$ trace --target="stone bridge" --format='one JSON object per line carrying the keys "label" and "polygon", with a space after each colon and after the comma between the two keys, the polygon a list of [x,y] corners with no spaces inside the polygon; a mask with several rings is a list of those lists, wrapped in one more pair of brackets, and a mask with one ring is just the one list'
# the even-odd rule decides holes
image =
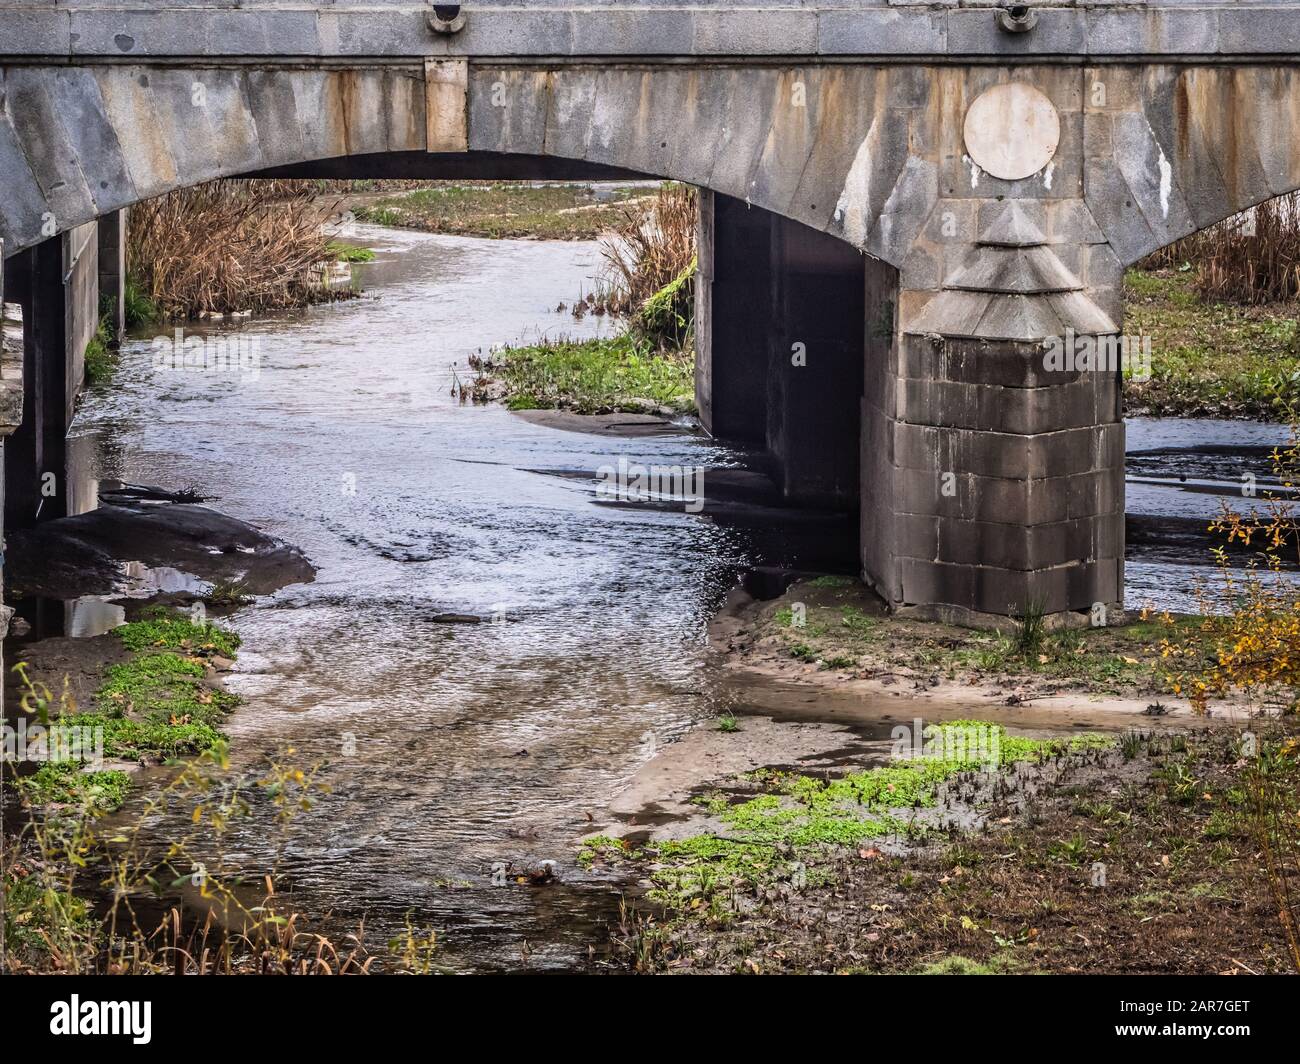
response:
{"label": "stone bridge", "polygon": [[120,291],[123,212],[138,200],[232,175],[582,178],[639,175],[676,179],[701,188],[697,390],[703,422],[716,435],[761,445],[787,497],[860,511],[862,576],[894,607],[976,621],[1037,605],[1054,614],[1122,602],[1124,494],[1121,346],[1123,269],[1149,252],[1300,184],[1300,2],[1058,2],[1004,7],[978,0],[598,1],[426,5],[401,0],[84,2],[0,0],[0,228],[8,287],[0,400],[10,527],[66,512],[62,445],[99,296]]}

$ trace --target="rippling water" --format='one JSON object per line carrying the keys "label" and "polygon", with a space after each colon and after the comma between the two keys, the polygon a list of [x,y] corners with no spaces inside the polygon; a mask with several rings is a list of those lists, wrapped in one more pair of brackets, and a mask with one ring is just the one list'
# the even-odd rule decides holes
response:
{"label": "rippling water", "polygon": [[[1157,524],[1171,526],[1180,521],[1201,531],[1226,503],[1242,513],[1259,504],[1261,495],[1279,488],[1270,456],[1274,449],[1290,441],[1290,429],[1284,425],[1204,419],[1130,418],[1126,427],[1127,474],[1126,510],[1130,518],[1157,518]],[[1131,611],[1146,606],[1191,613],[1213,605],[1221,582],[1211,566],[1207,542],[1179,548],[1188,560],[1170,559],[1167,551],[1149,552],[1131,546],[1125,568],[1126,604]],[[1252,477],[1253,498],[1243,494],[1246,473]]]}

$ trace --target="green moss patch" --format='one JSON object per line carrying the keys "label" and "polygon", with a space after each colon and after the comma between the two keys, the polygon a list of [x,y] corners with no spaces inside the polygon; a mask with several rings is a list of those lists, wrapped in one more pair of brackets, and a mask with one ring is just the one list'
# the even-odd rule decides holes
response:
{"label": "green moss patch", "polygon": [[77,761],[46,762],[35,773],[20,780],[19,785],[31,803],[40,806],[55,804],[85,807],[104,812],[110,812],[120,807],[124,800],[130,783],[129,773],[119,770],[85,772]]}
{"label": "green moss patch", "polygon": [[216,724],[238,705],[237,697],[210,687],[203,682],[204,668],[200,662],[170,653],[144,655],[125,663],[111,666],[107,671],[105,682],[95,697],[100,711],[119,717],[127,715],[154,724],[198,723]]}
{"label": "green moss patch", "polygon": [[510,409],[561,409],[583,414],[622,412],[644,412],[649,408],[671,413],[689,413],[695,410],[694,395],[693,355],[689,352],[663,353],[647,341],[627,334],[612,338],[577,341],[564,340],[503,350],[489,358],[471,362],[480,375],[472,396],[481,402],[496,398],[494,391],[501,390]]}
{"label": "green moss patch", "polygon": [[[929,827],[913,812],[935,806],[938,785],[964,772],[992,767],[995,771],[1019,762],[1032,762],[1074,751],[1109,745],[1111,740],[1092,734],[1063,739],[1040,740],[1010,735],[998,724],[966,720],[936,725],[926,738],[939,755],[903,760],[833,779],[765,770],[747,774],[742,783],[761,792],[737,803],[716,792],[696,800],[723,824],[723,831],[676,840],[655,841],[636,851],[607,836],[587,840],[579,859],[588,866],[598,860],[643,862],[652,886],[651,897],[674,911],[690,911],[713,897],[738,888],[747,891],[782,880],[815,880],[826,874],[818,866],[832,848],[849,847],[891,835],[924,835]],[[978,747],[967,739],[974,734],[983,737]]]}
{"label": "green moss patch", "polygon": [[221,733],[206,723],[146,723],[124,718],[107,717],[97,713],[83,713],[60,718],[60,723],[73,727],[104,728],[104,756],[132,760],[147,758],[166,759],[195,754],[214,747],[224,739]]}
{"label": "green moss patch", "polygon": [[346,244],[338,241],[333,241],[327,247],[327,252],[337,261],[348,263],[366,263],[374,261],[376,257],[375,252],[370,248]]}
{"label": "green moss patch", "polygon": [[117,365],[117,358],[112,349],[112,338],[107,319],[102,319],[99,324],[95,333],[88,342],[84,352],[84,368],[86,383],[92,385],[107,381],[112,377]]}
{"label": "green moss patch", "polygon": [[697,258],[693,257],[688,265],[670,282],[647,299],[636,313],[633,324],[636,332],[658,348],[678,350],[688,343],[694,315],[693,304],[693,283],[697,270]]}
{"label": "green moss patch", "polygon": [[136,621],[113,630],[133,656],[128,661],[108,666],[94,700],[96,711],[61,716],[60,723],[73,727],[103,728],[105,756],[119,758],[164,760],[204,752],[225,740],[219,726],[240,701],[238,697],[218,689],[206,680],[206,660],[217,656],[233,658],[241,640],[236,634],[211,624],[196,624],[176,612],[158,608]]}
{"label": "green moss patch", "polygon": [[192,654],[213,654],[233,659],[240,644],[238,635],[209,623],[199,625],[177,615],[161,610],[156,610],[141,619],[118,627],[114,631],[128,650],[136,652],[157,649],[179,650]]}

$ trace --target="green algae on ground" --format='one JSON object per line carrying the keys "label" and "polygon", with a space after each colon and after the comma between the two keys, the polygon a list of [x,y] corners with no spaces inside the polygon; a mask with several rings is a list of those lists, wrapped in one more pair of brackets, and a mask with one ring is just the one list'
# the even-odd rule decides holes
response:
{"label": "green algae on ground", "polygon": [[197,624],[188,619],[156,608],[145,613],[139,620],[117,627],[114,632],[128,650],[139,651],[154,649],[179,650],[194,654],[208,653],[233,658],[240,644],[239,635],[209,623]]}
{"label": "green algae on ground", "polygon": [[1017,974],[1023,970],[1013,957],[1006,955],[996,955],[987,962],[979,962],[960,955],[950,955],[916,970],[914,974],[927,975],[996,975]]}
{"label": "green algae on ground", "polygon": [[337,261],[348,263],[368,263],[374,261],[377,254],[370,248],[346,244],[340,241],[332,241],[327,245],[326,252]]}
{"label": "green algae on ground", "polygon": [[1002,769],[1021,762],[1037,762],[1066,753],[1107,746],[1112,740],[1091,733],[1064,739],[1038,739],[1009,735],[1000,724],[962,719],[927,728],[925,754],[832,779],[761,769],[740,778],[763,793],[736,803],[715,791],[695,800],[724,825],[722,831],[682,839],[654,841],[635,851],[606,836],[588,839],[579,860],[590,866],[597,857],[648,863],[652,897],[672,910],[692,908],[721,891],[799,879],[804,885],[825,875],[815,866],[832,848],[855,846],[889,836],[924,834],[928,827],[914,812],[936,806],[939,785],[962,773],[984,769]]}
{"label": "green algae on ground", "polygon": [[219,726],[240,701],[238,697],[221,690],[207,681],[207,660],[217,656],[233,658],[240,642],[238,635],[209,623],[198,624],[175,612],[159,607],[147,611],[140,619],[113,630],[133,656],[129,660],[109,666],[95,697],[95,710],[60,716],[61,725],[103,730],[105,756],[136,760],[147,758],[167,760],[208,751],[224,740]]}
{"label": "green algae on ground", "polygon": [[139,656],[125,663],[110,666],[96,697],[97,707],[113,717],[133,713],[148,723],[167,724],[183,722],[218,723],[239,703],[237,697],[207,686],[204,682],[204,665],[199,661],[170,653],[158,653]]}
{"label": "green algae on ground", "polygon": [[20,780],[18,785],[32,804],[38,806],[57,804],[90,808],[102,812],[111,812],[120,807],[124,800],[130,783],[129,773],[119,770],[83,771],[81,763],[73,761],[45,762],[35,773]]}
{"label": "green algae on ground", "polygon": [[626,840],[606,835],[598,835],[585,839],[577,857],[578,864],[588,867],[601,857],[636,857],[636,851]]}
{"label": "green algae on ground", "polygon": [[210,725],[202,723],[147,723],[120,717],[110,717],[96,713],[83,713],[60,718],[60,724],[78,728],[103,728],[105,756],[133,760],[148,757],[167,759],[198,753],[212,748],[224,739],[222,734]]}

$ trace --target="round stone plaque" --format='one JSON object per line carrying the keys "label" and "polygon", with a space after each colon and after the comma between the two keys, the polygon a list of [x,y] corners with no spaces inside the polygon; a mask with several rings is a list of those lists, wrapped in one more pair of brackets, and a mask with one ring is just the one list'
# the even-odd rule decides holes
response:
{"label": "round stone plaque", "polygon": [[983,170],[994,177],[1007,180],[1019,180],[1037,173],[1050,162],[1059,144],[1060,120],[1056,108],[1043,92],[1025,83],[1010,83],[993,86],[977,97],[968,110],[964,121],[964,141],[969,158]]}

